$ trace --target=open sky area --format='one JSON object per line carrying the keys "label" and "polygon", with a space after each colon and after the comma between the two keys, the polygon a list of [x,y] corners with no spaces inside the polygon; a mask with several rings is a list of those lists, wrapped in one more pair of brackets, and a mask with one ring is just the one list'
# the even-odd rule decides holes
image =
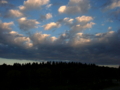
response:
{"label": "open sky area", "polygon": [[39,62],[44,61],[72,61],[86,63],[105,64],[115,64],[120,65],[120,0],[0,0],[0,63],[6,63],[10,64],[14,62],[27,62],[27,60],[32,62],[35,61]]}

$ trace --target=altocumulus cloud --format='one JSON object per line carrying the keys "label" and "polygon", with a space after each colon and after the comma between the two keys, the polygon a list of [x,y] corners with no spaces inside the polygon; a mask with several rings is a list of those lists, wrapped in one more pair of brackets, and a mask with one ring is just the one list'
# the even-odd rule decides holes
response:
{"label": "altocumulus cloud", "polygon": [[25,30],[25,31],[28,30],[35,28],[38,28],[38,26],[36,25],[41,24],[39,22],[34,19],[27,20],[27,18],[25,17],[21,17],[23,18],[18,19],[18,21],[20,29]]}
{"label": "altocumulus cloud", "polygon": [[24,1],[24,5],[20,6],[19,7],[20,10],[22,11],[36,9],[41,9],[41,7],[48,4],[49,2],[49,0],[33,0],[35,1],[31,0],[26,0],[28,1]]}
{"label": "altocumulus cloud", "polygon": [[60,27],[60,23],[58,22],[54,23],[56,22],[52,22],[50,23],[49,23],[43,26],[44,28],[44,30],[49,30],[55,28],[59,28]]}
{"label": "altocumulus cloud", "polygon": [[53,17],[51,13],[47,13],[46,15],[41,15],[39,20],[42,21],[50,19]]}
{"label": "altocumulus cloud", "polygon": [[105,11],[119,7],[120,7],[120,0],[110,0],[110,3],[107,3],[103,9]]}
{"label": "altocumulus cloud", "polygon": [[89,8],[90,10],[90,7],[89,0],[70,0],[68,4],[68,5],[61,6],[58,10],[58,12],[62,14],[62,13],[71,14],[80,13],[84,13],[88,11]]}
{"label": "altocumulus cloud", "polygon": [[16,17],[20,17],[24,16],[24,14],[18,10],[14,10],[13,9],[9,10],[9,12],[4,16],[6,17],[15,18]]}

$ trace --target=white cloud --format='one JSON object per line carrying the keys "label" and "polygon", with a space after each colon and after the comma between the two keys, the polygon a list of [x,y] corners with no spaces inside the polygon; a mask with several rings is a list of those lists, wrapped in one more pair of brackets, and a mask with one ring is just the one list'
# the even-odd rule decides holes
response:
{"label": "white cloud", "polygon": [[50,37],[50,41],[55,42],[53,41],[57,40],[57,38],[53,36],[54,37]]}
{"label": "white cloud", "polygon": [[102,36],[104,34],[102,33],[99,33],[95,34],[95,36]]}
{"label": "white cloud", "polygon": [[49,4],[45,7],[49,8],[53,5],[51,4]]}
{"label": "white cloud", "polygon": [[41,6],[46,5],[49,3],[49,0],[26,0],[28,1],[24,1],[24,5],[19,7],[20,10],[29,10],[41,8]]}
{"label": "white cloud", "polygon": [[5,0],[0,0],[0,4],[6,4],[9,3]]}
{"label": "white cloud", "polygon": [[0,20],[0,31],[8,31],[12,30],[11,27],[13,24],[14,26],[14,22],[10,22],[6,23],[8,22],[2,23]]}
{"label": "white cloud", "polygon": [[38,28],[38,26],[36,26],[40,23],[34,19],[27,20],[25,17],[21,17],[23,18],[18,19],[18,21],[20,29],[25,30],[33,29],[34,28]]}
{"label": "white cloud", "polygon": [[87,0],[70,0],[68,4],[69,5],[64,6],[66,5],[60,7],[58,10],[59,13],[74,14],[79,13],[83,13],[87,12],[90,7],[89,1]]}
{"label": "white cloud", "polygon": [[67,7],[65,6],[61,6],[58,10],[59,13],[65,13]]}
{"label": "white cloud", "polygon": [[51,37],[50,34],[43,34],[39,32],[40,33],[36,33],[30,36],[30,38],[32,41],[34,46],[37,47],[35,46],[39,47],[41,45],[49,45],[47,46],[51,45],[55,45],[55,41],[58,39],[54,36]]}
{"label": "white cloud", "polygon": [[91,22],[89,23],[88,23],[84,25],[78,24],[71,27],[72,31],[79,31],[84,30],[90,28],[92,28],[93,25],[95,25],[95,23]]}
{"label": "white cloud", "polygon": [[85,23],[90,21],[93,20],[93,17],[89,16],[82,16],[80,17],[76,17],[77,22],[85,22]]}
{"label": "white cloud", "polygon": [[88,28],[92,28],[93,24],[94,25],[96,24],[93,22],[89,22],[91,23],[88,23],[82,27],[85,29]]}
{"label": "white cloud", "polygon": [[74,19],[66,17],[66,18],[63,19],[63,23],[64,22],[67,24],[72,24],[74,20]]}
{"label": "white cloud", "polygon": [[79,36],[83,36],[83,33],[78,33],[75,35]]}
{"label": "white cloud", "polygon": [[66,25],[72,25],[74,20],[75,19],[66,17],[63,19],[58,20],[59,23]]}
{"label": "white cloud", "polygon": [[13,9],[9,10],[9,11],[7,15],[7,17],[14,17],[12,18],[16,17],[20,17],[24,16],[24,14],[18,10],[14,10]]}
{"label": "white cloud", "polygon": [[47,13],[45,16],[47,20],[48,19],[52,18],[52,14],[51,13]]}
{"label": "white cloud", "polygon": [[108,30],[112,30],[112,27],[108,27]]}
{"label": "white cloud", "polygon": [[116,32],[112,31],[109,31],[108,34],[114,34]]}
{"label": "white cloud", "polygon": [[60,27],[60,23],[56,22],[57,23],[53,22],[50,22],[52,23],[49,23],[43,26],[44,28],[44,30],[49,30],[55,28],[59,28]]}
{"label": "white cloud", "polygon": [[19,34],[15,31],[10,31],[9,34],[15,36],[19,35],[20,36],[24,36],[21,34]]}
{"label": "white cloud", "polygon": [[116,8],[116,7],[120,7],[120,0],[111,0],[111,4],[110,2],[104,9],[104,11],[105,11]]}
{"label": "white cloud", "polygon": [[41,15],[39,20],[42,21],[50,19],[53,17],[51,13],[47,13],[46,15]]}

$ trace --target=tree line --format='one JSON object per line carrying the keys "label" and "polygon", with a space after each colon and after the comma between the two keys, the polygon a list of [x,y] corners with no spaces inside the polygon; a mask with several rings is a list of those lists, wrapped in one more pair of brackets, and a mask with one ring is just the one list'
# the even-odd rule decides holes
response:
{"label": "tree line", "polygon": [[114,81],[118,82],[120,79],[120,68],[101,67],[94,64],[83,64],[79,62],[48,62],[46,63],[28,63],[24,64],[14,63],[14,65],[5,65],[7,64],[0,65],[0,78],[1,76],[0,83],[0,90],[11,90],[9,89],[16,90],[44,90],[42,89],[51,90],[101,90],[106,87],[117,85],[117,84],[112,81]]}

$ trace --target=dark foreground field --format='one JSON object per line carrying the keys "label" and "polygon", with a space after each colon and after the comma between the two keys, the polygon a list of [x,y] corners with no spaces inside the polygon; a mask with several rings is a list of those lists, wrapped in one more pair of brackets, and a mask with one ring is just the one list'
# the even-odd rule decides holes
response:
{"label": "dark foreground field", "polygon": [[29,64],[31,63],[26,64],[22,64],[22,65],[17,63],[12,66],[4,64],[2,65],[0,65],[0,90],[101,90],[105,88],[117,86],[119,86],[120,77],[120,68],[116,68],[100,67],[93,64],[88,64],[90,65],[79,63],[74,63],[72,62],[68,63],[62,62],[46,62],[48,63],[43,63],[39,64],[37,63]]}

